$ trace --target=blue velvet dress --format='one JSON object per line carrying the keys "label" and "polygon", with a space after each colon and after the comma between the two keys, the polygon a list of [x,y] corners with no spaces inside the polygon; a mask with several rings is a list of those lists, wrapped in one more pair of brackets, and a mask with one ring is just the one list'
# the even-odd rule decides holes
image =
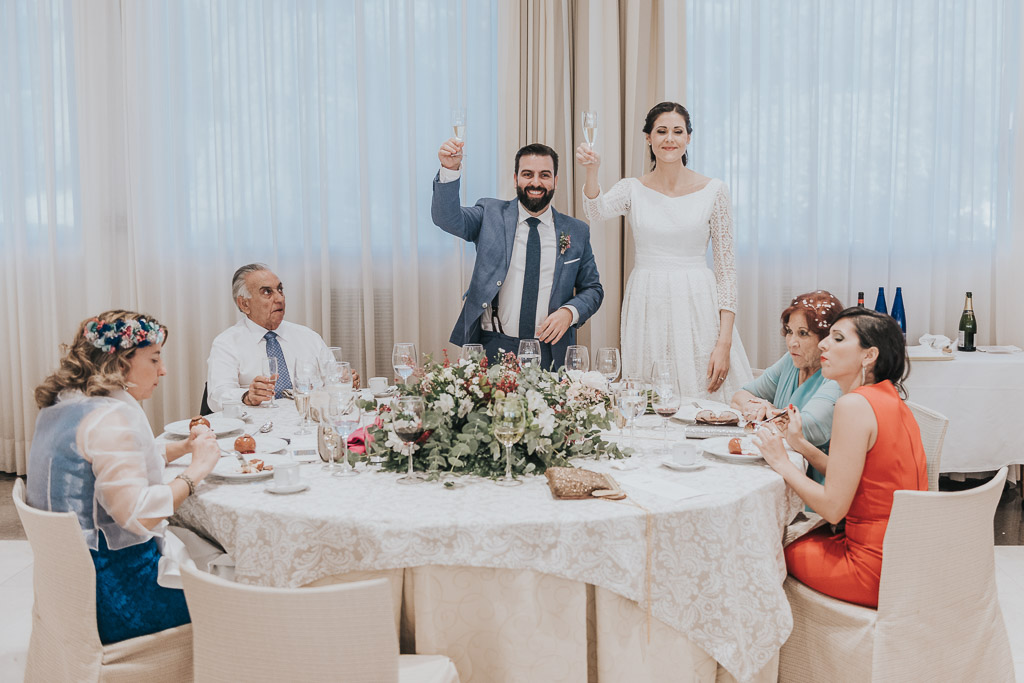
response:
{"label": "blue velvet dress", "polygon": [[[76,512],[95,566],[97,625],[101,642],[106,644],[156,632],[191,622],[182,590],[163,588],[156,583],[161,554],[156,538],[143,536],[120,527],[96,498],[96,477],[92,464],[80,454],[76,436],[80,424],[95,410],[124,413],[126,423],[140,431],[142,425],[132,411],[142,412],[137,403],[118,406],[113,398],[78,398],[59,402],[40,411],[28,460],[27,503],[35,508],[56,512]],[[146,423],[145,433],[130,434],[140,449],[155,448],[153,437]],[[161,480],[158,472],[149,476],[150,483]],[[153,470],[151,453],[147,469]]]}

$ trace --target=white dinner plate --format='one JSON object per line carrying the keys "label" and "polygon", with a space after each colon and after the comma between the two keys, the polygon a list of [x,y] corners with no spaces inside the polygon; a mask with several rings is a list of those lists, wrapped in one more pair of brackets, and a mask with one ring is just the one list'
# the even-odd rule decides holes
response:
{"label": "white dinner plate", "polygon": [[724,403],[709,400],[688,398],[684,397],[680,408],[674,417],[675,419],[693,422],[698,411],[698,408],[692,404],[695,402],[701,406],[700,410],[711,410],[716,412],[729,411],[736,413],[742,419],[742,414],[736,409]]}
{"label": "white dinner plate", "polygon": [[[242,420],[219,417],[205,416],[210,423],[211,428],[217,436],[221,436],[229,434],[233,432],[243,430],[246,425]],[[190,433],[189,424],[192,418],[177,421],[164,426],[164,430],[169,434],[185,437],[188,437]]]}
{"label": "white dinner plate", "polygon": [[[280,438],[259,434],[252,435],[256,444],[255,454],[279,453],[284,451],[288,445],[287,442]],[[234,449],[234,443],[237,437],[227,437],[216,440],[222,450],[230,451]]]}
{"label": "white dinner plate", "polygon": [[269,493],[282,495],[298,493],[309,489],[309,483],[301,482],[290,486],[275,487],[274,484],[270,484],[265,487],[265,491]]}
{"label": "white dinner plate", "polygon": [[[211,472],[209,476],[226,480],[239,482],[248,481],[262,480],[273,476],[273,471],[262,471],[253,473],[245,474],[240,471],[241,466],[236,457],[229,458],[221,458],[217,464]],[[289,460],[282,458],[275,459],[268,457],[260,457],[266,464],[274,466],[282,462],[286,462]],[[251,460],[253,456],[242,456]]]}
{"label": "white dinner plate", "polygon": [[[727,461],[748,463],[764,461],[758,449],[752,442],[750,436],[741,438],[741,443],[744,453],[740,454],[729,453],[728,446],[731,437],[714,437],[703,440],[700,444],[700,448],[706,453]],[[784,441],[787,452],[794,452],[790,446]]]}
{"label": "white dinner plate", "polygon": [[698,461],[688,465],[681,464],[669,459],[662,461],[661,465],[669,469],[682,472],[687,472],[700,470],[705,467],[705,463]]}

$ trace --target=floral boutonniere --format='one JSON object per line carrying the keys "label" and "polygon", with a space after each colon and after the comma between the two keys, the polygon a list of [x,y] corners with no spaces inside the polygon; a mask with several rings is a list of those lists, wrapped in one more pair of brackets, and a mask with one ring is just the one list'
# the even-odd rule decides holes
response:
{"label": "floral boutonniere", "polygon": [[560,255],[564,255],[564,254],[571,246],[571,239],[570,235],[566,232],[562,232],[559,236],[559,243]]}

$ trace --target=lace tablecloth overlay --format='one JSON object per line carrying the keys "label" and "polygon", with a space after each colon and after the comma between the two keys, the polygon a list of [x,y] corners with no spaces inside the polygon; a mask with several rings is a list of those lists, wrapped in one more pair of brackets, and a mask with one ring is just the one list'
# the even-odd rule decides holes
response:
{"label": "lace tablecloth overlay", "polygon": [[[461,488],[447,489],[436,483],[400,487],[396,474],[365,471],[358,478],[331,478],[316,463],[301,467],[310,490],[294,495],[272,495],[265,491],[266,482],[234,484],[207,479],[179,510],[175,521],[218,541],[236,560],[236,579],[244,583],[293,587],[345,572],[431,565],[529,569],[599,586],[647,607],[648,574],[651,615],[686,635],[740,680],[752,678],[777,652],[792,630],[792,615],[781,584],[786,574],[781,540],[785,526],[802,507],[799,500],[767,465],[734,464],[708,459],[702,471],[676,472],[660,467],[661,455],[634,456],[640,467],[629,471],[614,470],[610,461],[581,461],[577,465],[616,476],[629,498],[623,501],[553,499],[543,477],[527,477],[524,486],[506,489],[476,478]],[[653,474],[660,482],[696,490],[702,494],[677,501],[630,484],[631,477]],[[274,435],[286,436],[295,428],[290,401],[286,408],[259,411],[256,424],[270,415],[275,421]]]}

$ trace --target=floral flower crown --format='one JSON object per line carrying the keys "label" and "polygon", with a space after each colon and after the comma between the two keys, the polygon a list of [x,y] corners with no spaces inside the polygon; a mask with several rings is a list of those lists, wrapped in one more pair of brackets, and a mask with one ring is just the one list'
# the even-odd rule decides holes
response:
{"label": "floral flower crown", "polygon": [[85,323],[83,336],[95,347],[111,355],[118,348],[125,349],[163,343],[166,336],[166,330],[157,323],[146,319],[118,319],[111,322],[105,322],[93,317]]}
{"label": "floral flower crown", "polygon": [[[794,298],[791,302],[790,306],[795,306],[799,305],[817,312],[821,318],[815,322],[818,327],[825,330],[829,329],[832,325],[827,320],[829,313],[835,306],[832,299],[825,299],[816,301],[806,298]],[[824,294],[825,290],[817,290],[812,294]]]}

